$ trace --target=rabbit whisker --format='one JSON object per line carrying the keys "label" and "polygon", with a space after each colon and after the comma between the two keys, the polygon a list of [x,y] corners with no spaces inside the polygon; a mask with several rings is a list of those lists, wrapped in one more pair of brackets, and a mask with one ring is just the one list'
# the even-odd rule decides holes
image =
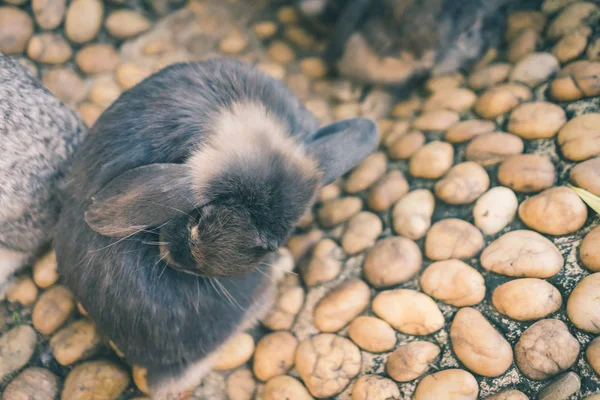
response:
{"label": "rabbit whisker", "polygon": [[[97,252],[103,250],[104,250],[117,244],[125,240],[129,239],[133,236],[141,232],[152,233],[154,232],[150,231],[149,231],[144,228],[138,230],[137,231],[125,236],[125,237],[121,238],[114,242],[104,247],[95,250],[91,250],[88,252]],[[169,220],[164,223],[155,228],[155,229],[159,229],[171,222],[171,220]]]}
{"label": "rabbit whisker", "polygon": [[217,278],[214,278],[215,282],[221,289],[223,293],[230,302],[232,305],[237,306],[241,311],[245,311],[244,310],[231,294],[221,282],[219,282]]}
{"label": "rabbit whisker", "polygon": [[[163,256],[161,256],[157,262],[152,268],[156,267],[159,263],[163,261],[169,254],[168,250]],[[165,265],[163,269],[159,275],[157,279],[157,281],[160,280],[160,279],[168,266],[168,265],[166,262]]]}

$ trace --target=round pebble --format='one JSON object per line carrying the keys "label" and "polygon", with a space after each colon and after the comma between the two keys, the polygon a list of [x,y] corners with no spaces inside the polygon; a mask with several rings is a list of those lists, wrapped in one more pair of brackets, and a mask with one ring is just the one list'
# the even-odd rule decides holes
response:
{"label": "round pebble", "polygon": [[298,344],[298,340],[289,332],[282,331],[269,334],[263,337],[257,344],[253,360],[253,368],[254,374],[260,381],[266,381],[276,376],[285,374],[293,365],[294,361],[294,357]]}
{"label": "round pebble", "polygon": [[351,340],[355,343],[362,349],[372,353],[379,353],[389,351],[395,347],[396,341],[396,334],[392,327],[386,322],[376,317],[364,316],[360,316],[353,320],[348,329],[348,334]]}
{"label": "round pebble", "polygon": [[459,143],[468,141],[480,135],[491,133],[497,128],[492,121],[482,120],[468,120],[460,122],[448,130],[444,139],[451,143]]}
{"label": "round pebble", "polygon": [[483,118],[491,119],[511,110],[521,103],[530,100],[532,96],[531,90],[526,86],[516,83],[509,83],[499,85],[487,90],[480,96],[475,104],[474,111]]}
{"label": "round pebble", "polygon": [[375,214],[368,212],[360,212],[350,220],[341,241],[342,246],[347,254],[355,254],[373,245],[382,231],[382,223],[379,217]]}
{"label": "round pebble", "polygon": [[531,197],[522,202],[518,209],[519,216],[524,223],[529,227],[541,233],[552,235],[563,235],[576,232],[584,225],[588,214],[586,205],[572,189],[565,187],[555,187],[545,190],[537,195]]}
{"label": "round pebble", "polygon": [[263,397],[264,400],[313,400],[313,398],[302,384],[297,379],[284,375],[275,377],[269,380],[265,386]]}
{"label": "round pebble", "polygon": [[56,255],[54,251],[48,253],[36,261],[33,267],[33,277],[34,281],[38,287],[42,288],[46,288],[54,284],[58,279],[58,273],[57,266]]}
{"label": "round pebble", "polygon": [[119,366],[110,361],[101,360],[83,363],[77,366],[70,371],[65,381],[61,399],[78,400],[95,399],[112,400],[116,400],[125,390],[128,386],[130,381],[128,373]]}
{"label": "round pebble", "polygon": [[12,303],[19,303],[26,306],[34,303],[37,298],[38,293],[38,289],[33,281],[30,277],[25,275],[18,278],[11,282],[10,287],[6,295],[7,300]]}
{"label": "round pebble", "polygon": [[431,92],[434,93],[438,91],[450,89],[459,87],[464,81],[464,77],[459,73],[452,73],[448,74],[445,74],[434,76],[428,79],[425,83],[425,88]]}
{"label": "round pebble", "polygon": [[486,291],[485,282],[482,276],[478,271],[462,261],[458,260],[446,260],[432,263],[422,274],[420,280],[420,284],[423,291],[430,296],[440,301],[457,307],[470,306],[475,305],[481,302],[485,296]]}
{"label": "round pebble", "polygon": [[490,189],[477,200],[473,209],[474,225],[487,235],[493,235],[499,232],[512,222],[516,214],[518,206],[518,201],[514,192],[508,188],[500,186]]}
{"label": "round pebble", "polygon": [[377,152],[370,155],[364,160],[351,172],[346,181],[345,186],[346,193],[356,193],[366,189],[378,180],[386,171],[387,166],[385,153],[381,152]]}
{"label": "round pebble", "polygon": [[323,332],[335,332],[347,325],[365,309],[369,305],[370,295],[370,290],[367,284],[359,279],[352,279],[330,292],[318,302],[313,313],[313,321],[316,328]]}
{"label": "round pebble", "polygon": [[483,236],[477,228],[468,222],[458,219],[450,218],[436,222],[431,228],[427,234],[425,242],[425,253],[428,258],[432,260],[437,261],[452,259],[465,259],[473,257],[483,248],[484,244]]}
{"label": "round pebble", "polygon": [[256,384],[252,372],[246,368],[241,368],[229,375],[227,379],[227,395],[230,400],[253,400],[256,389]]}
{"label": "round pebble", "polygon": [[600,158],[594,158],[578,164],[571,169],[570,174],[570,179],[575,185],[588,191],[600,197]]}
{"label": "round pebble", "polygon": [[35,350],[37,338],[35,331],[29,325],[19,325],[0,335],[0,381],[9,375],[25,366],[31,358]]}
{"label": "round pebble", "polygon": [[122,90],[115,80],[113,76],[107,75],[95,79],[88,95],[88,99],[104,109],[108,108],[121,94]]}
{"label": "round pebble", "polygon": [[550,283],[544,280],[536,278],[523,278],[510,281],[501,285],[493,291],[492,302],[495,308],[501,313],[512,319],[519,321],[529,321],[543,318],[555,312],[560,309],[562,302],[562,297],[559,291]]}
{"label": "round pebble", "polygon": [[433,195],[429,190],[423,189],[418,189],[410,192],[401,198],[393,208],[392,215],[394,231],[399,234],[413,240],[417,240],[423,237],[427,232],[431,224],[431,218],[433,214],[435,205],[435,200]]}
{"label": "round pebble", "polygon": [[91,127],[103,112],[103,108],[93,103],[86,102],[78,105],[77,111],[82,119],[88,127]]}
{"label": "round pebble", "polygon": [[513,357],[512,348],[508,342],[486,319],[480,312],[475,309],[466,307],[459,310],[455,316],[451,326],[450,333],[452,347],[457,357],[468,369],[477,374],[488,377],[496,377],[501,375],[512,365]]}
{"label": "round pebble", "polygon": [[251,357],[255,349],[253,337],[247,333],[240,333],[228,339],[226,343],[222,347],[216,362],[212,365],[213,369],[220,371],[233,369],[247,362]]}
{"label": "round pebble", "polygon": [[269,57],[274,61],[283,64],[287,64],[293,61],[296,57],[294,50],[286,43],[282,41],[276,40],[271,43],[267,50]]}
{"label": "round pebble", "polygon": [[365,258],[363,268],[363,272],[366,280],[374,286],[379,288],[392,286],[407,281],[418,272],[422,264],[422,255],[420,250],[416,243],[410,239],[402,237],[389,237],[379,241],[370,249]]}
{"label": "round pebble", "polygon": [[573,372],[569,372],[562,375],[546,386],[539,391],[536,398],[540,400],[564,400],[568,399],[579,391],[581,387],[581,380],[579,376]]}
{"label": "round pebble", "polygon": [[555,319],[546,319],[537,322],[524,331],[516,345],[514,350],[517,365],[523,374],[527,377],[534,380],[543,380],[548,379],[570,368],[576,360],[578,356],[580,348],[579,342],[572,336],[567,327],[562,321]]}
{"label": "round pebble", "polygon": [[84,81],[79,76],[71,67],[57,67],[45,72],[42,77],[42,80],[45,86],[61,101],[69,105],[78,103],[84,99],[86,94]]}
{"label": "round pebble", "polygon": [[588,233],[587,233],[582,242],[580,248],[580,257],[583,265],[589,269],[594,272],[600,272],[600,226],[597,226]]}
{"label": "round pebble", "polygon": [[65,33],[69,40],[75,43],[80,44],[91,41],[97,35],[101,29],[104,11],[104,7],[102,1],[98,0],[77,0],[71,2],[67,11],[65,22]]}
{"label": "round pebble", "polygon": [[411,130],[395,140],[388,145],[388,153],[389,157],[395,160],[409,158],[417,152],[425,143],[425,138],[424,134],[417,130]]}
{"label": "round pebble", "polygon": [[432,111],[426,111],[413,121],[413,127],[419,130],[428,131],[444,131],[459,122],[460,118],[457,112],[449,110],[434,110]]}
{"label": "round pebble", "polygon": [[151,25],[150,21],[142,15],[137,12],[129,10],[118,10],[110,13],[106,19],[105,26],[110,35],[118,39],[124,39],[139,35],[141,33],[149,29]]}
{"label": "round pebble", "polygon": [[151,70],[147,68],[131,63],[125,63],[120,65],[116,69],[116,77],[118,82],[123,89],[128,89],[136,85],[140,82],[146,78],[151,75]]}
{"label": "round pebble", "polygon": [[598,294],[600,291],[600,273],[594,273],[582,279],[575,287],[571,293],[567,303],[567,315],[573,324],[583,330],[595,334],[600,334],[600,298]]}
{"label": "round pebble", "polygon": [[393,327],[403,333],[411,335],[428,335],[437,331],[443,327],[444,323],[444,317],[435,302],[428,296],[415,290],[405,289],[397,289],[380,292],[373,301],[372,308],[374,313]]}
{"label": "round pebble", "polygon": [[33,33],[33,22],[27,13],[14,7],[0,7],[0,52],[9,55],[22,53]]}
{"label": "round pebble", "polygon": [[586,350],[586,357],[589,363],[592,368],[596,373],[596,374],[600,375],[600,337],[596,337],[595,339],[591,341]]}
{"label": "round pebble", "polygon": [[595,156],[600,155],[600,141],[597,140],[598,134],[598,126],[600,126],[600,113],[591,113],[578,116],[567,122],[559,132],[558,137],[558,142],[561,147],[562,154],[568,159],[574,161],[583,161]]}
{"label": "round pebble", "polygon": [[277,296],[273,308],[262,321],[263,325],[272,330],[290,329],[295,321],[296,317],[304,303],[305,295],[304,290],[300,285],[298,277],[294,275],[287,275],[280,284]]}
{"label": "round pebble", "polygon": [[50,346],[55,358],[61,365],[66,366],[88,357],[95,351],[101,340],[100,336],[94,324],[86,319],[73,322],[53,335],[50,341]]}
{"label": "round pebble", "polygon": [[46,64],[61,64],[69,60],[72,54],[72,49],[61,35],[53,33],[41,33],[33,36],[28,44],[27,50],[27,54],[32,60]]}
{"label": "round pebble", "polygon": [[33,325],[37,331],[45,335],[51,334],[64,324],[74,309],[74,302],[72,293],[61,285],[56,285],[42,293],[32,312],[32,321]]}
{"label": "round pebble", "polygon": [[3,394],[3,400],[55,400],[57,397],[59,384],[58,379],[53,373],[46,369],[35,367],[31,367],[26,369],[15,378],[7,385]]}
{"label": "round pebble", "polygon": [[440,141],[433,141],[423,146],[410,158],[409,171],[412,176],[430,179],[437,179],[446,173],[452,165],[454,154],[454,150],[451,144]]}
{"label": "round pebble", "polygon": [[134,382],[136,386],[142,393],[147,394],[149,393],[149,389],[147,381],[147,374],[148,372],[146,368],[141,367],[134,365],[132,369],[132,374]]}
{"label": "round pebble", "polygon": [[586,26],[585,27],[581,27],[562,37],[558,43],[553,47],[552,52],[559,61],[564,64],[580,56],[585,50],[588,43],[588,38],[591,33],[591,29]]}
{"label": "round pebble", "polygon": [[536,87],[545,82],[559,70],[560,66],[559,62],[553,54],[549,53],[532,53],[525,56],[519,60],[510,73],[509,80],[515,82],[523,83],[531,87]]}
{"label": "round pebble", "polygon": [[468,84],[472,89],[477,90],[487,89],[505,81],[507,78],[512,67],[507,63],[494,63],[478,69],[471,73],[468,79]]}
{"label": "round pebble", "polygon": [[543,32],[547,18],[544,14],[538,11],[528,11],[524,10],[522,11],[516,11],[509,14],[507,18],[507,23],[505,35],[508,40],[512,39],[519,33],[525,29],[533,29],[538,32]]}
{"label": "round pebble", "polygon": [[522,392],[518,390],[508,390],[493,395],[485,398],[485,400],[529,400],[529,398]]}
{"label": "round pebble", "polygon": [[393,379],[398,382],[408,382],[418,378],[428,372],[432,365],[439,357],[441,350],[436,344],[425,341],[413,341],[398,347],[389,357],[385,365],[387,374]]}
{"label": "round pebble", "polygon": [[51,30],[59,26],[62,21],[66,7],[66,0],[32,0],[32,10],[36,21],[39,27],[47,30]]}
{"label": "round pebble", "polygon": [[457,369],[448,369],[427,376],[420,381],[413,396],[413,400],[443,399],[448,400],[475,400],[478,398],[479,388],[476,380],[471,374],[463,370]]}
{"label": "round pebble", "polygon": [[333,199],[326,202],[318,211],[318,219],[321,226],[325,228],[330,228],[341,223],[346,221],[358,213],[362,207],[362,202],[360,198],[356,197],[342,197],[344,198]]}
{"label": "round pebble", "polygon": [[313,57],[303,59],[300,63],[300,66],[303,73],[311,78],[316,79],[324,77],[328,71],[327,65],[319,58]]}
{"label": "round pebble", "polygon": [[234,29],[227,33],[223,39],[219,43],[219,48],[222,53],[229,54],[237,54],[243,51],[246,47],[248,43],[248,37],[243,33],[238,30]]}
{"label": "round pebble", "polygon": [[563,258],[557,247],[549,240],[536,232],[525,230],[516,230],[505,234],[488,245],[481,255],[480,259],[482,267],[490,271],[503,275],[515,277],[548,278],[557,274],[565,264]]}
{"label": "round pebble", "polygon": [[303,234],[293,235],[288,241],[286,245],[292,255],[294,262],[297,262],[303,258],[323,237],[323,232],[317,229],[313,229]]}
{"label": "round pebble", "polygon": [[116,67],[119,61],[119,57],[114,47],[108,44],[91,44],[83,47],[77,54],[75,60],[79,68],[86,74],[93,74],[113,71]]}
{"label": "round pebble", "polygon": [[549,157],[535,154],[518,154],[520,155],[511,156],[505,159],[500,165],[498,172],[498,179],[501,184],[518,192],[523,192],[527,193],[536,192],[552,187],[556,178],[555,168]]}
{"label": "round pebble", "polygon": [[524,142],[517,136],[512,134],[501,132],[496,132],[476,136],[467,146],[465,156],[468,161],[473,161],[485,166],[497,164],[509,156],[522,153],[524,149]]}
{"label": "round pebble", "polygon": [[600,12],[600,9],[594,3],[581,1],[570,5],[561,11],[557,17],[552,21],[547,30],[546,35],[548,39],[553,40],[559,39],[579,26],[582,25],[587,18],[594,13]]}
{"label": "round pebble", "polygon": [[319,398],[326,398],[340,393],[360,372],[361,356],[359,349],[349,340],[343,337],[327,333],[314,336],[301,342],[296,352],[295,361],[296,369],[312,395]]}
{"label": "round pebble", "polygon": [[443,178],[435,184],[435,193],[438,198],[449,204],[468,204],[473,202],[489,188],[490,181],[487,172],[481,166],[474,162],[465,162],[453,166]]}
{"label": "round pebble", "polygon": [[400,391],[397,385],[392,381],[390,379],[375,375],[362,375],[354,384],[352,390],[352,400],[366,400],[375,399],[396,400],[400,400]]}
{"label": "round pebble", "polygon": [[312,256],[306,268],[302,268],[301,270],[304,282],[309,287],[331,281],[339,275],[342,265],[340,257],[341,250],[333,240],[327,238],[317,243],[312,252]]}
{"label": "round pebble", "polygon": [[534,29],[525,29],[513,40],[508,44],[507,55],[508,60],[512,63],[516,63],[527,55],[536,51],[542,40],[539,33]]}
{"label": "round pebble", "polygon": [[463,112],[469,110],[475,102],[477,98],[476,94],[471,90],[464,88],[452,88],[435,91],[431,97],[424,103],[423,108],[424,112],[443,109],[456,111],[457,112]]}
{"label": "round pebble", "polygon": [[388,210],[392,205],[408,192],[409,186],[403,173],[398,170],[391,171],[377,182],[370,190],[367,199],[367,203],[370,208],[375,211],[380,212]]}
{"label": "round pebble", "polygon": [[549,138],[555,135],[566,122],[566,113],[562,108],[554,104],[542,101],[525,103],[518,106],[512,111],[509,119],[507,128],[509,132],[516,134],[525,139],[536,139]]}
{"label": "round pebble", "polygon": [[586,97],[598,96],[600,93],[600,62],[596,61],[591,61],[583,60],[573,62],[564,67],[557,75],[550,85],[550,93],[553,98],[560,101],[571,101],[580,99]]}

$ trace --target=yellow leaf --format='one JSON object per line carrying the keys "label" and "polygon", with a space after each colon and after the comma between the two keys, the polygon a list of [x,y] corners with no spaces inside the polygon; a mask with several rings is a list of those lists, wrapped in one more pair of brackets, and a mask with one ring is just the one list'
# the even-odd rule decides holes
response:
{"label": "yellow leaf", "polygon": [[600,197],[584,189],[570,185],[568,186],[574,190],[583,201],[598,214],[600,214]]}

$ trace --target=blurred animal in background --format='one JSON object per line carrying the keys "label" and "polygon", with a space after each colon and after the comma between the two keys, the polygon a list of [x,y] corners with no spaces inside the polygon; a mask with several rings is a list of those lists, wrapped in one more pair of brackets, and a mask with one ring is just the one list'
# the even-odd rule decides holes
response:
{"label": "blurred animal in background", "polygon": [[61,204],[61,192],[73,154],[86,133],[87,129],[76,113],[57,99],[24,67],[7,56],[0,54],[0,298],[6,290],[10,276],[20,268],[28,264],[49,246],[53,238]]}

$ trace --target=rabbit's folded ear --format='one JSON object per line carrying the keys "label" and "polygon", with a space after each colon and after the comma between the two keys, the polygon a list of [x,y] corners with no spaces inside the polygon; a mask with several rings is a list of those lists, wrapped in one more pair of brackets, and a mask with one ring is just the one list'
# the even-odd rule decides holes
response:
{"label": "rabbit's folded ear", "polygon": [[129,170],[113,179],[94,196],[91,203],[85,211],[85,221],[93,230],[102,235],[112,237],[124,237],[135,233],[145,228],[154,227],[166,222],[175,217],[193,210],[202,204],[196,204],[195,197],[192,191],[192,178],[188,166],[179,164],[151,164]]}
{"label": "rabbit's folded ear", "polygon": [[323,174],[324,186],[346,173],[368,156],[378,147],[379,139],[378,127],[372,120],[361,118],[355,118],[334,123],[326,126],[317,131],[306,144],[309,153],[316,159]]}

